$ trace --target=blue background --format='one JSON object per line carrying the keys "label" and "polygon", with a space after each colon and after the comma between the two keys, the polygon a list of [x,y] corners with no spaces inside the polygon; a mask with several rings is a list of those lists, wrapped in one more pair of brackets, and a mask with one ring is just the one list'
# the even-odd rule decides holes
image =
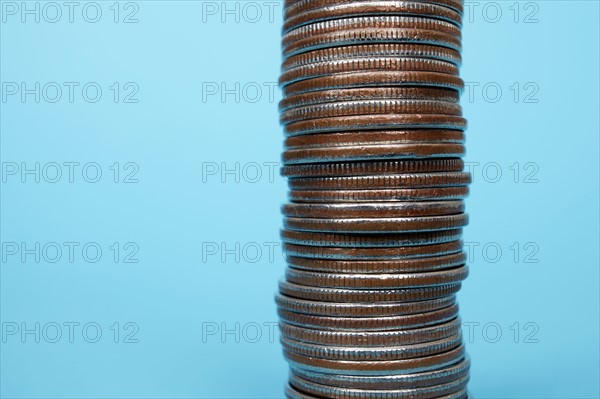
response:
{"label": "blue background", "polygon": [[[1,157],[4,177],[1,188],[1,317],[2,324],[0,396],[8,398],[128,397],[281,398],[287,371],[276,336],[269,334],[277,318],[272,297],[285,267],[277,237],[281,221],[279,207],[286,199],[286,183],[269,164],[278,162],[283,142],[277,114],[278,88],[270,95],[280,67],[281,0],[273,2],[234,2],[170,1],[96,2],[103,13],[97,23],[88,22],[82,17],[83,1],[76,9],[71,23],[64,5],[60,21],[52,23],[56,10],[40,1],[40,23],[31,15],[12,14],[14,3],[2,1],[0,78],[3,83],[1,110]],[[599,154],[599,7],[596,1],[471,2],[465,23],[462,77],[474,91],[463,94],[464,113],[469,120],[467,160],[475,175],[467,206],[472,220],[464,235],[471,252],[471,274],[459,296],[468,347],[473,362],[470,389],[476,398],[599,398]],[[40,97],[8,95],[13,83],[33,88],[40,81]],[[103,91],[95,104],[81,95],[82,86],[94,81]],[[54,264],[53,242],[65,249],[64,242],[78,243],[71,263],[65,250]],[[11,243],[48,249],[21,258]],[[40,183],[31,175],[20,176],[22,165],[31,169],[39,162]],[[86,242],[103,250],[97,263],[94,252],[80,253]],[[54,104],[52,86],[49,81],[64,86],[63,96]],[[80,162],[70,183],[64,162]],[[78,83],[71,103],[63,82]],[[52,181],[55,162],[62,166],[59,182]],[[78,323],[70,343],[65,323]],[[95,338],[95,328],[82,333],[85,325],[101,329],[102,337]],[[39,332],[21,335],[22,326],[34,331],[39,322]],[[95,6],[87,6],[87,19],[94,19]],[[81,168],[90,162],[93,167],[83,178]],[[97,170],[103,174],[97,183],[89,183]],[[114,81],[119,83],[119,99],[115,101]],[[16,176],[8,173],[15,165],[20,169]],[[115,263],[115,241],[121,251]],[[63,334],[55,340],[56,324]],[[223,84],[230,93],[221,98]],[[138,249],[128,261],[122,257]]]}

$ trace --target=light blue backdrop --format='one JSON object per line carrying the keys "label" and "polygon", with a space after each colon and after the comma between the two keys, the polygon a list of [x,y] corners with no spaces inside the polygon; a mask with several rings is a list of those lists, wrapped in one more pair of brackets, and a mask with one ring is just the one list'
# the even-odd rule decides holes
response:
{"label": "light blue backdrop", "polygon": [[[148,1],[122,2],[1,2],[1,109],[2,211],[1,316],[2,326],[0,395],[9,398],[129,398],[280,398],[287,372],[273,328],[277,319],[272,297],[285,268],[277,238],[281,221],[279,207],[286,197],[286,182],[277,175],[282,136],[277,113],[281,0],[256,2]],[[462,75],[468,86],[462,102],[469,122],[467,159],[475,177],[467,207],[472,219],[464,237],[471,252],[471,274],[459,296],[469,353],[473,361],[471,390],[476,398],[597,398],[599,394],[599,260],[598,256],[599,10],[597,1],[523,1],[467,2]]]}

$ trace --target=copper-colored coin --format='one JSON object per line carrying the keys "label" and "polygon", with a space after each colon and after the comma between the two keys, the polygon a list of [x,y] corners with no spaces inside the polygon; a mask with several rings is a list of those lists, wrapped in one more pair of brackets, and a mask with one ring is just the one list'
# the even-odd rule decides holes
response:
{"label": "copper-colored coin", "polygon": [[310,23],[347,17],[377,15],[396,15],[411,16],[430,17],[448,21],[460,27],[462,24],[462,16],[458,11],[442,6],[420,2],[392,1],[353,1],[345,4],[339,4],[329,7],[317,8],[305,11],[288,18],[284,21],[283,30],[284,33]]}
{"label": "copper-colored coin", "polygon": [[381,218],[429,216],[450,215],[464,212],[464,202],[460,200],[452,201],[395,202],[355,203],[307,204],[289,203],[282,206],[282,212],[285,216],[296,217],[337,219],[342,218]]}
{"label": "copper-colored coin", "polygon": [[446,255],[461,252],[464,243],[460,240],[443,243],[419,246],[375,247],[376,248],[364,247],[351,248],[345,247],[332,247],[308,246],[284,243],[283,246],[286,256],[297,257],[321,259],[356,260],[396,260],[420,258]]}
{"label": "copper-colored coin", "polygon": [[456,215],[417,217],[393,218],[371,218],[337,219],[301,218],[287,217],[284,218],[284,226],[290,229],[305,231],[356,233],[411,232],[445,230],[454,229],[463,227],[468,224],[468,217],[465,213]]}
{"label": "copper-colored coin", "polygon": [[346,388],[332,387],[308,381],[296,376],[290,375],[290,384],[300,391],[320,397],[343,399],[361,399],[365,398],[380,399],[426,399],[451,397],[456,398],[463,397],[469,379],[468,375],[452,381],[439,385],[424,387],[414,387],[406,389],[392,390],[370,389],[372,390],[360,389],[350,389]]}
{"label": "copper-colored coin", "polygon": [[406,100],[366,100],[362,101],[356,101],[321,104],[295,108],[281,113],[280,120],[282,124],[333,117],[365,115],[392,114],[419,114],[456,115],[460,116],[462,112],[461,106],[455,103],[440,101]]}
{"label": "copper-colored coin", "polygon": [[323,118],[294,122],[284,126],[284,131],[288,136],[341,131],[370,130],[395,129],[444,129],[465,130],[466,126],[466,121],[463,117],[454,115],[430,114],[366,114],[352,116]]}
{"label": "copper-colored coin", "polygon": [[302,80],[331,75],[337,73],[373,71],[424,71],[435,72],[458,75],[458,67],[450,62],[439,60],[423,58],[385,57],[375,58],[344,59],[310,64],[287,70],[280,75],[279,83],[281,87]]}
{"label": "copper-colored coin", "polygon": [[[369,332],[365,331],[352,331],[318,330],[297,326],[281,322],[279,324],[281,335],[287,337],[304,342],[312,343],[322,345],[351,346],[368,347],[408,345],[434,341],[446,338],[458,333],[461,329],[461,321],[458,317],[447,322],[417,329]],[[381,306],[385,306],[386,302],[376,304]]]}
{"label": "copper-colored coin", "polygon": [[288,268],[286,272],[286,278],[289,282],[300,285],[331,288],[336,288],[359,289],[364,288],[377,289],[414,288],[439,285],[444,285],[461,282],[468,276],[468,267],[464,265],[456,268],[424,272],[413,273],[361,274],[355,273],[339,274],[316,272]]}
{"label": "copper-colored coin", "polygon": [[326,374],[308,371],[301,368],[293,369],[294,374],[308,381],[327,385],[333,387],[363,389],[372,390],[370,389],[388,390],[417,388],[443,384],[457,380],[468,375],[470,364],[469,358],[465,358],[456,363],[441,369],[427,372],[419,373],[402,374],[386,376],[354,376],[335,374]]}
{"label": "copper-colored coin", "polygon": [[462,79],[454,75],[440,73],[436,72],[408,71],[395,71],[391,72],[385,71],[354,72],[314,78],[295,82],[284,87],[283,92],[285,97],[293,95],[324,90],[357,88],[374,87],[435,87],[451,89],[461,92],[464,87],[464,83]]}
{"label": "copper-colored coin", "polygon": [[289,188],[295,190],[328,190],[351,189],[355,190],[368,189],[413,188],[438,187],[461,186],[469,184],[471,180],[471,175],[466,172],[442,172],[438,173],[423,173],[364,176],[323,177],[299,178],[293,178],[289,179]]}
{"label": "copper-colored coin", "polygon": [[306,232],[282,229],[281,233],[281,237],[284,242],[293,244],[332,247],[389,247],[425,245],[443,243],[451,241],[459,240],[462,235],[462,229],[431,232],[374,235],[370,234],[343,234],[312,232]]}
{"label": "copper-colored coin", "polygon": [[[331,177],[354,176],[383,175],[391,175],[430,172],[453,172],[462,171],[465,163],[459,158],[442,158],[440,159],[402,160],[379,161],[344,163],[324,163],[318,164],[286,165],[281,168],[281,174],[285,177],[293,178],[296,177]],[[317,139],[318,135],[313,137]]]}
{"label": "copper-colored coin", "polygon": [[413,301],[433,299],[442,297],[454,294],[460,290],[461,284],[459,283],[449,285],[407,289],[379,289],[375,290],[371,289],[360,289],[360,290],[313,287],[299,285],[283,281],[279,284],[279,291],[284,295],[303,299],[327,302],[380,302],[390,301],[394,302],[403,301]]}
{"label": "copper-colored coin", "polygon": [[298,107],[344,101],[377,100],[408,100],[406,99],[437,101],[444,101],[454,103],[458,101],[459,93],[453,89],[420,87],[369,87],[365,88],[336,89],[313,92],[284,97],[280,102],[278,107],[283,111]]}
{"label": "copper-colored coin", "polygon": [[466,254],[463,252],[458,252],[445,255],[418,258],[396,259],[378,259],[374,260],[356,259],[351,260],[329,259],[318,259],[303,257],[287,256],[287,262],[292,268],[316,272],[333,273],[395,273],[418,272],[432,271],[457,267],[466,263]]}
{"label": "copper-colored coin", "polygon": [[451,23],[437,19],[417,17],[409,17],[390,15],[383,15],[377,16],[354,17],[323,21],[302,26],[283,35],[282,40],[282,47],[285,48],[297,41],[309,37],[346,30],[375,28],[386,28],[431,30],[445,33],[461,38],[461,31],[457,26]]}
{"label": "copper-colored coin", "polygon": [[315,63],[346,59],[370,58],[383,57],[400,57],[427,58],[448,61],[458,66],[463,62],[459,51],[448,48],[431,45],[419,44],[395,43],[386,43],[384,44],[371,44],[365,45],[343,46],[312,51],[313,52],[299,54],[288,58],[283,61],[282,67],[282,71],[298,67]]}
{"label": "copper-colored coin", "polygon": [[411,315],[389,316],[385,316],[366,318],[333,317],[308,315],[277,309],[280,319],[289,324],[310,328],[336,330],[337,331],[345,330],[364,331],[380,331],[419,328],[446,322],[456,317],[458,313],[458,305],[455,304],[446,308],[425,313],[420,313]]}
{"label": "copper-colored coin", "polygon": [[311,344],[295,340],[282,336],[281,341],[284,350],[305,356],[325,359],[340,360],[351,360],[377,361],[396,360],[427,356],[445,352],[459,346],[462,342],[462,335],[460,332],[452,336],[440,340],[423,343],[408,345],[377,347],[353,347]]}
{"label": "copper-colored coin", "polygon": [[419,358],[390,361],[349,361],[331,360],[312,358],[284,351],[284,355],[294,368],[301,368],[306,370],[327,373],[350,375],[382,375],[405,374],[413,372],[426,372],[443,368],[455,363],[463,358],[465,354],[464,346],[461,346],[445,353],[436,355]]}
{"label": "copper-colored coin", "polygon": [[300,368],[292,369],[293,374],[306,380],[333,387],[361,389],[378,389],[382,390],[420,388],[443,384],[448,382],[457,380],[467,375],[472,362],[466,357],[456,363],[437,370],[420,373],[401,374],[385,376],[355,376],[339,374],[326,374],[308,371]]}
{"label": "copper-colored coin", "polygon": [[447,307],[455,303],[455,295],[448,296],[431,300],[410,302],[358,303],[337,303],[313,301],[304,300],[283,295],[277,295],[275,299],[278,307],[286,311],[314,315],[341,317],[370,317],[400,315],[412,314],[433,311]]}
{"label": "copper-colored coin", "polygon": [[366,146],[395,144],[434,143],[464,143],[464,132],[457,130],[446,130],[416,129],[414,130],[398,130],[380,131],[325,133],[314,135],[305,135],[288,137],[285,141],[285,146],[290,149],[305,148],[337,147],[342,146]]}
{"label": "copper-colored coin", "polygon": [[465,199],[468,196],[469,190],[467,186],[458,186],[456,187],[434,188],[404,189],[378,190],[331,190],[307,191],[293,190],[289,192],[290,201],[302,203],[339,202],[350,202],[397,201],[447,200]]}
{"label": "copper-colored coin", "polygon": [[[284,18],[288,19],[289,18],[306,11],[321,8],[329,7],[351,2],[348,0],[298,0],[300,1],[292,0],[286,0],[284,3]],[[463,13],[463,5],[461,0],[423,0],[422,3],[429,3],[444,6],[452,9],[460,13]]]}
{"label": "copper-colored coin", "polygon": [[291,43],[283,48],[283,55],[285,58],[298,54],[325,48],[352,45],[370,44],[379,43],[403,43],[435,45],[460,51],[461,47],[461,41],[459,37],[439,31],[418,29],[370,27],[372,28],[354,29],[344,30],[326,33],[312,36],[308,36]]}
{"label": "copper-colored coin", "polygon": [[291,149],[284,152],[282,159],[285,164],[293,164],[310,163],[366,161],[405,158],[422,158],[459,157],[464,155],[465,151],[464,145],[451,143],[415,143],[407,144],[404,143],[400,144],[386,144],[366,146],[367,145],[328,147],[330,146]]}

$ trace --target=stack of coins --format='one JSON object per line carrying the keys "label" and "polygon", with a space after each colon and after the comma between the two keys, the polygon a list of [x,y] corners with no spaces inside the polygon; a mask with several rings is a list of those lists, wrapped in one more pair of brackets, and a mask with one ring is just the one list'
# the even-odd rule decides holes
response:
{"label": "stack of coins", "polygon": [[284,223],[282,234],[288,267],[277,297],[283,352],[291,368],[287,398],[465,398],[470,363],[464,352],[456,295],[468,273],[461,235],[468,220],[463,207],[471,176],[463,170],[465,120],[458,102],[463,83],[458,74],[460,64],[462,0],[387,1],[365,0],[285,0],[281,85],[284,95],[280,105],[280,117],[286,136],[282,173],[289,181],[290,203],[283,205]]}

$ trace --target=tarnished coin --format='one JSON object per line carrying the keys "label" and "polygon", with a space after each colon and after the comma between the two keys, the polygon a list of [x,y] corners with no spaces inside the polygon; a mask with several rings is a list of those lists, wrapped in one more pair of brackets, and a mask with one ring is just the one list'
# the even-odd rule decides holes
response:
{"label": "tarnished coin", "polygon": [[[352,2],[349,0],[298,0],[300,1],[292,0],[286,0],[284,3],[284,18],[287,19],[303,12],[316,9],[335,6],[342,4]],[[464,8],[461,0],[423,0],[422,3],[429,3],[448,7],[462,14]]]}
{"label": "tarnished coin", "polygon": [[284,355],[293,368],[301,368],[308,371],[335,374],[366,376],[371,375],[388,375],[412,373],[425,372],[444,368],[457,362],[464,358],[464,346],[460,346],[445,353],[419,358],[388,361],[348,361],[321,359],[308,357],[284,351]]}
{"label": "tarnished coin", "polygon": [[289,199],[294,202],[305,203],[365,202],[382,201],[382,202],[395,201],[454,200],[467,198],[469,191],[468,186],[458,186],[456,187],[428,188],[412,189],[372,190],[317,190],[309,191],[293,190],[289,192]]}
{"label": "tarnished coin", "polygon": [[461,38],[461,31],[457,26],[451,23],[437,19],[417,17],[410,17],[391,15],[379,15],[377,16],[362,16],[323,21],[310,24],[288,32],[283,35],[282,40],[282,47],[286,48],[292,43],[305,38],[315,36],[341,31],[357,29],[382,28],[389,28],[429,30],[447,33],[458,38]]}
{"label": "tarnished coin", "polygon": [[328,133],[324,133],[316,135],[304,135],[287,137],[284,144],[288,149],[332,147],[363,146],[383,145],[394,144],[413,144],[417,143],[421,144],[438,143],[463,143],[465,136],[463,131],[457,130],[412,129],[411,130],[368,131]]}
{"label": "tarnished coin", "polygon": [[281,294],[296,298],[327,302],[347,302],[351,303],[360,302],[383,302],[390,301],[394,302],[426,300],[439,298],[457,293],[462,285],[459,283],[441,286],[433,286],[420,288],[402,289],[342,289],[304,286],[284,281],[280,281],[279,288]]}
{"label": "tarnished coin", "polygon": [[320,330],[297,326],[289,324],[283,322],[279,323],[281,335],[295,340],[322,345],[371,347],[408,345],[434,341],[446,338],[456,334],[461,330],[461,321],[458,317],[447,322],[421,328],[417,329],[384,331],[348,331]]}
{"label": "tarnished coin", "polygon": [[286,165],[281,168],[281,174],[285,177],[293,178],[298,177],[332,177],[355,176],[384,175],[392,175],[431,172],[458,172],[463,170],[464,162],[459,158],[441,158],[439,159],[399,160],[345,163],[347,162],[314,164]]}
{"label": "tarnished coin", "polygon": [[291,109],[281,113],[280,122],[284,124],[309,120],[345,116],[389,114],[408,114],[412,113],[419,114],[450,115],[460,116],[463,113],[459,104],[441,101],[405,100],[364,100],[362,101],[340,102],[315,105]]}
{"label": "tarnished coin", "polygon": [[460,379],[468,375],[470,364],[468,357],[466,357],[460,361],[445,368],[438,370],[420,373],[403,374],[386,376],[356,376],[332,374],[326,374],[307,371],[303,369],[293,369],[293,373],[297,376],[309,381],[334,387],[373,390],[373,389],[384,390],[407,389],[433,386],[443,384]]}
{"label": "tarnished coin", "polygon": [[464,212],[464,202],[460,200],[454,201],[393,202],[357,203],[307,204],[289,203],[282,206],[282,211],[283,215],[293,217],[322,218],[383,218],[411,216],[432,216],[458,214]]}
{"label": "tarnished coin", "polygon": [[342,73],[364,71],[393,71],[397,70],[416,71],[426,71],[444,73],[458,75],[458,67],[450,62],[432,59],[416,58],[381,57],[382,58],[354,59],[349,59],[337,60],[320,63],[311,64],[288,70],[282,73],[279,80],[280,86],[284,86],[297,81],[329,75],[336,73]]}
{"label": "tarnished coin", "polygon": [[[413,143],[407,144],[403,143],[401,144],[361,145],[353,146],[329,146],[289,149],[283,153],[282,159],[285,164],[290,164],[336,162],[366,161],[405,158],[407,159],[416,158],[458,157],[465,155],[465,148],[463,144],[447,143]],[[389,119],[389,115],[384,118]]]}
{"label": "tarnished coin", "polygon": [[[285,394],[287,399],[322,399],[322,396],[314,396],[297,390],[290,385],[286,385],[285,390]],[[438,397],[438,399],[468,399],[467,391],[463,390],[459,392],[447,395],[442,397]]]}
{"label": "tarnished coin", "polygon": [[451,242],[419,246],[414,245],[408,246],[384,247],[356,247],[358,248],[309,246],[285,243],[283,244],[283,248],[286,258],[293,257],[324,259],[349,260],[399,260],[432,257],[437,257],[445,255],[458,253],[462,251],[463,243],[460,239]]}
{"label": "tarnished coin", "polygon": [[362,399],[366,398],[381,399],[422,399],[443,398],[448,396],[456,398],[464,397],[466,388],[469,378],[468,376],[462,376],[456,380],[444,383],[444,384],[426,387],[402,389],[398,390],[360,389],[353,389],[333,387],[312,382],[301,378],[292,374],[290,377],[290,384],[299,390],[320,397],[327,397],[339,399]]}
{"label": "tarnished coin", "polygon": [[458,66],[462,63],[461,53],[453,49],[431,45],[419,44],[395,43],[386,43],[384,44],[376,44],[345,46],[323,49],[301,54],[284,59],[282,66],[282,71],[298,67],[315,63],[346,59],[352,59],[382,57],[414,57],[436,59],[450,62]]}
{"label": "tarnished coin", "polygon": [[283,48],[283,56],[287,57],[310,51],[331,47],[377,43],[405,43],[434,45],[448,48],[460,51],[461,47],[461,39],[459,37],[439,31],[430,30],[398,28],[399,27],[388,28],[372,27],[374,28],[351,29],[332,32],[312,36],[308,36],[291,43]]}
{"label": "tarnished coin", "polygon": [[432,271],[413,273],[364,274],[354,273],[343,274],[341,273],[326,273],[301,270],[290,268],[286,269],[286,278],[289,282],[300,285],[331,288],[359,289],[363,288],[378,289],[416,288],[457,283],[465,279],[468,275],[468,267],[465,265],[456,268]]}
{"label": "tarnished coin", "polygon": [[[289,123],[284,126],[285,133],[289,136],[340,131],[371,130],[392,129],[396,128],[401,129],[445,129],[464,130],[466,127],[466,121],[463,117],[456,115],[432,114],[367,114],[353,116],[320,118]],[[464,148],[458,154],[464,154]],[[432,145],[430,144],[424,144],[421,146]],[[415,148],[415,153],[420,153]]]}
{"label": "tarnished coin", "polygon": [[288,96],[282,99],[279,104],[280,111],[284,111],[295,108],[313,105],[326,104],[345,101],[384,100],[404,100],[441,101],[453,103],[457,103],[459,95],[457,91],[451,89],[432,87],[369,87],[365,88],[333,89]]}
{"label": "tarnished coin", "polygon": [[335,303],[327,302],[309,301],[277,294],[275,298],[278,308],[291,312],[301,313],[313,315],[331,316],[338,317],[370,317],[412,314],[432,311],[441,309],[449,306],[455,303],[455,295],[448,296],[431,300],[410,302],[360,303]]}
{"label": "tarnished coin", "polygon": [[427,356],[445,352],[459,346],[462,342],[462,335],[459,333],[441,340],[417,344],[408,345],[377,347],[352,347],[325,345],[318,345],[290,339],[285,337],[281,337],[281,342],[284,350],[305,356],[325,359],[340,360],[352,360],[356,361],[360,360],[371,361],[396,360]]}
{"label": "tarnished coin", "polygon": [[288,182],[290,189],[295,190],[330,190],[349,189],[353,190],[372,189],[409,188],[443,187],[458,186],[463,186],[471,183],[471,177],[470,173],[464,172],[440,172],[438,173],[417,173],[395,174],[386,174],[367,176],[316,177],[306,178],[302,177],[298,178],[291,178]]}
{"label": "tarnished coin", "polygon": [[455,304],[449,307],[429,312],[408,315],[386,316],[382,316],[366,318],[318,316],[291,312],[281,309],[277,310],[281,320],[288,324],[309,328],[342,331],[385,331],[407,329],[421,328],[446,322],[456,317],[458,313],[458,305]]}
{"label": "tarnished coin", "polygon": [[337,273],[396,273],[419,272],[432,271],[457,267],[466,263],[466,253],[462,252],[452,253],[452,254],[427,257],[402,259],[350,260],[328,259],[317,259],[306,257],[287,256],[288,265],[296,269],[318,272]]}
{"label": "tarnished coin", "polygon": [[368,71],[364,72],[352,72],[303,80],[292,83],[283,88],[283,92],[285,97],[299,94],[325,90],[358,88],[377,87],[403,87],[403,86],[443,88],[452,89],[460,93],[464,87],[464,83],[462,79],[454,75],[435,72],[413,71]]}
{"label": "tarnished coin", "polygon": [[283,27],[284,33],[310,23],[336,19],[347,17],[377,15],[396,15],[430,17],[448,21],[460,27],[462,24],[462,18],[461,13],[448,7],[420,2],[392,1],[353,1],[329,7],[316,8],[304,11],[289,18],[285,19]]}
{"label": "tarnished coin", "polygon": [[445,230],[461,228],[468,224],[468,216],[465,214],[458,214],[454,215],[417,217],[385,218],[365,218],[343,219],[330,219],[308,218],[284,217],[284,227],[292,230],[343,233],[382,233],[392,232],[394,233]]}
{"label": "tarnished coin", "polygon": [[436,244],[459,240],[463,234],[461,229],[441,231],[398,234],[373,235],[371,234],[343,234],[312,232],[305,232],[283,229],[281,232],[281,237],[284,242],[293,244],[332,247],[385,247],[414,246]]}
{"label": "tarnished coin", "polygon": [[[289,149],[304,149],[329,147],[375,146],[417,144],[448,143],[460,144],[464,142],[465,135],[463,131],[457,130],[415,129],[409,129],[411,130],[367,131],[324,133],[313,135],[304,135],[287,137],[284,144]],[[431,162],[440,163],[443,159],[437,159]],[[383,173],[380,169],[379,174]],[[392,160],[389,164],[393,164]]]}

